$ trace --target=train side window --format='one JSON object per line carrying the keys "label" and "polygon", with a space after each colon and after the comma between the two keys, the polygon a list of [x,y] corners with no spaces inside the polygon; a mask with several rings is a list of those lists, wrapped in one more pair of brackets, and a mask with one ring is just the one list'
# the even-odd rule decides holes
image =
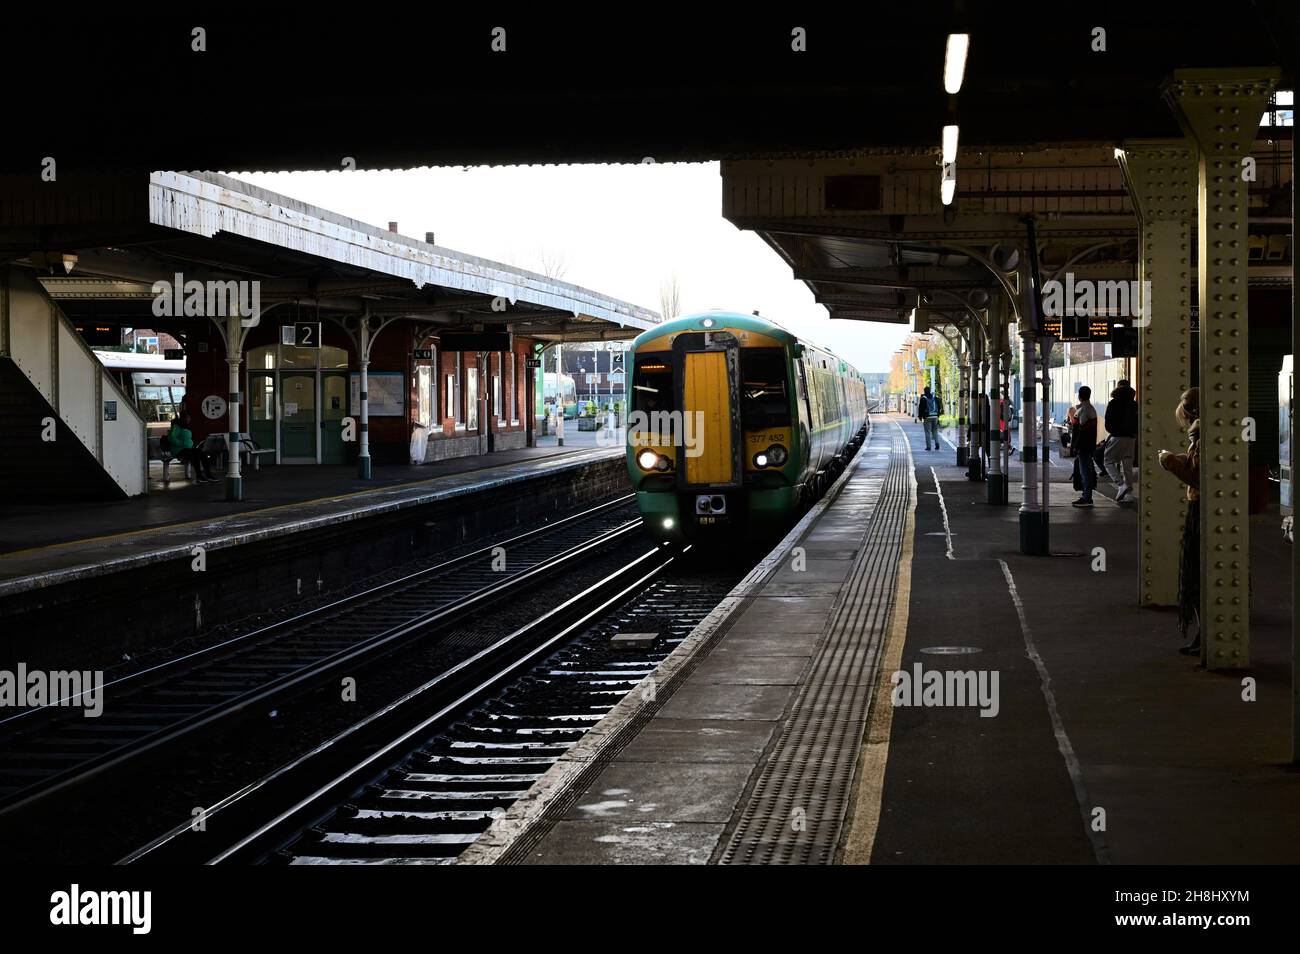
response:
{"label": "train side window", "polygon": [[791,419],[784,349],[745,348],[741,352],[741,417],[746,430],[788,425]]}

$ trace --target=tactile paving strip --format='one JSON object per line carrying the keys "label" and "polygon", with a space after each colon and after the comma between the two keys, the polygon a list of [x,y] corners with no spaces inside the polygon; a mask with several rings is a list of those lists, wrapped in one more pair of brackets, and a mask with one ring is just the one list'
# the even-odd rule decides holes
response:
{"label": "tactile paving strip", "polygon": [[845,818],[859,749],[869,715],[878,662],[892,613],[902,539],[910,497],[909,453],[901,429],[895,425],[876,437],[862,451],[868,461],[876,458],[889,434],[889,467],[883,471],[862,469],[849,482],[824,519],[869,521],[866,537],[823,636],[808,677],[798,693],[780,735],[747,799],[738,810],[738,820],[718,861],[725,864],[831,864]]}

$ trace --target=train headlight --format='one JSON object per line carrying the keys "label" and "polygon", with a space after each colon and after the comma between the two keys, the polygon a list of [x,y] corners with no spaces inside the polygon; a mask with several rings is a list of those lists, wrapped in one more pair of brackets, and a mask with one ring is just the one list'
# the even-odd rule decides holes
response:
{"label": "train headlight", "polygon": [[659,455],[655,465],[655,469],[662,472],[665,472],[669,470],[671,466],[671,462],[667,456]]}
{"label": "train headlight", "polygon": [[780,445],[772,445],[766,452],[771,463],[776,466],[780,466],[784,464],[788,458],[788,454],[787,449]]}
{"label": "train headlight", "polygon": [[644,470],[648,470],[656,469],[661,457],[653,450],[647,449],[640,452],[637,456],[637,464]]}
{"label": "train headlight", "polygon": [[756,454],[753,460],[756,467],[763,468],[767,466],[769,462],[767,453],[761,452]]}

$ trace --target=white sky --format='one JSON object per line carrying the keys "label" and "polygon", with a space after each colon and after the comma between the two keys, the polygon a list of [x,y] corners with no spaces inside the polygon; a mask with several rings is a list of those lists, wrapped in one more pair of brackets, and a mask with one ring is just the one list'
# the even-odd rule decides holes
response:
{"label": "white sky", "polygon": [[420,239],[431,230],[439,246],[541,272],[543,255],[564,259],[563,280],[660,312],[660,286],[675,273],[680,286],[682,314],[720,307],[748,314],[755,309],[801,336],[831,349],[863,371],[887,371],[889,357],[904,341],[906,326],[852,321],[831,321],[803,283],[794,280],[787,265],[756,234],[739,231],[721,216],[721,175],[716,163],[678,164],[481,167],[374,172],[233,173],[239,179],[382,228],[396,220],[400,234]]}

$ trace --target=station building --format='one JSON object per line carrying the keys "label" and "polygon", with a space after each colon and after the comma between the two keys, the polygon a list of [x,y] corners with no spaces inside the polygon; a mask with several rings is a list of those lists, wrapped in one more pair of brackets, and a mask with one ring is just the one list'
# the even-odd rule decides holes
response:
{"label": "station building", "polygon": [[370,466],[429,462],[525,447],[534,441],[537,369],[547,347],[566,341],[631,339],[660,319],[651,311],[572,284],[455,251],[354,220],[216,173],[156,173],[80,178],[68,186],[11,176],[1,181],[0,228],[18,237],[32,221],[43,229],[4,270],[0,312],[0,378],[8,403],[3,425],[10,463],[0,469],[5,489],[28,499],[108,498],[141,494],[148,488],[149,437],[133,403],[93,355],[78,327],[112,335],[119,328],[147,327],[182,344],[194,437],[228,447],[232,433],[245,450],[242,465],[357,465],[366,476]]}

